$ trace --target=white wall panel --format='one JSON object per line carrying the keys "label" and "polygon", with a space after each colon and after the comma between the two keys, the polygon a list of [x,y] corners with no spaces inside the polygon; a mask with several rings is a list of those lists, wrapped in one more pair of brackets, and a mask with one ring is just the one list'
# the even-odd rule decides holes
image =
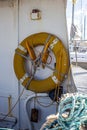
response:
{"label": "white wall panel", "polygon": [[[33,33],[42,32],[47,32],[57,35],[66,45],[67,43],[67,32],[66,28],[65,13],[66,13],[64,4],[63,0],[20,0],[20,4],[19,21],[20,19],[19,23],[20,27],[19,30],[20,28],[20,41],[24,39],[27,36]],[[37,9],[41,10],[41,15],[42,19],[40,20],[31,20],[30,17],[30,13],[32,10],[33,9]]]}
{"label": "white wall panel", "polygon": [[14,94],[15,96],[17,93],[17,82],[16,78],[14,74],[13,65],[13,57],[16,46],[17,48],[18,42],[18,30],[17,32],[18,28],[17,29],[18,25],[18,22],[17,24],[18,19],[17,4],[16,2],[14,6],[8,5],[10,4],[6,1],[0,1],[0,5],[3,5],[1,6],[0,7],[0,93],[3,95],[4,92],[4,95]]}
{"label": "white wall panel", "polygon": [[[7,114],[8,112],[8,96],[11,95],[12,97],[12,104],[15,104],[16,101],[18,96],[18,82],[14,73],[13,66],[13,58],[15,50],[18,44],[18,9],[17,0],[12,1],[8,1],[7,0],[3,1],[0,1],[0,113]],[[17,117],[18,119],[18,105],[14,111],[13,115]]]}
{"label": "white wall panel", "polygon": [[[18,42],[20,42],[25,38],[30,35],[34,33],[42,32],[46,32],[51,33],[59,37],[64,43],[67,48],[67,34],[65,16],[65,7],[63,2],[65,1],[61,0],[19,0],[19,16],[18,13],[18,0],[13,0],[13,2],[9,0],[8,1],[6,0],[4,1],[0,0],[0,96],[4,96],[7,97],[10,95],[12,95],[13,100],[12,104],[14,104],[17,98],[18,94],[18,82],[16,77],[14,73],[13,64],[13,59],[16,46],[17,48]],[[24,121],[26,117],[24,113],[24,109],[26,109],[23,107],[24,101],[24,99],[28,96],[32,94],[31,92],[26,90],[24,93],[23,97],[22,95],[23,100],[21,100],[21,106],[22,108],[20,110],[20,123],[21,121],[20,127],[23,128],[28,126],[28,122],[26,121]],[[41,10],[41,20],[34,20],[34,21],[30,19],[30,13],[32,10],[33,9],[37,9]],[[4,105],[1,102],[1,100],[4,101],[3,98],[0,97],[0,105]],[[19,109],[17,107],[14,111],[14,114],[15,112],[17,116],[18,111],[15,110]],[[2,111],[4,111],[4,109],[2,110],[3,107],[1,107],[1,112]],[[19,18],[19,27],[18,24],[18,16]],[[5,113],[7,111],[5,108]],[[5,106],[7,104],[6,102]],[[22,86],[21,89],[23,88]]]}

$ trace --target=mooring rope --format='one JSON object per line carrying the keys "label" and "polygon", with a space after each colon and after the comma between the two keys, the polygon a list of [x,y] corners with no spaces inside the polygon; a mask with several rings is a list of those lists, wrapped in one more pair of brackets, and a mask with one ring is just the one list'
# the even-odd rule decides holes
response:
{"label": "mooring rope", "polygon": [[59,110],[58,119],[56,119],[51,123],[50,124],[45,126],[43,129],[44,130],[80,130],[80,126],[83,125],[87,125],[87,95],[86,95],[75,93],[71,94],[64,94],[60,101],[59,108]]}

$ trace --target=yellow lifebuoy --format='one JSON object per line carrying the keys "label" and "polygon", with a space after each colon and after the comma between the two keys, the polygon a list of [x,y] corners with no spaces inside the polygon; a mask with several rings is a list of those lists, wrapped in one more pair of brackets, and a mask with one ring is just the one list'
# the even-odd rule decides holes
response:
{"label": "yellow lifebuoy", "polygon": [[29,90],[40,93],[49,91],[55,88],[60,85],[65,78],[66,74],[67,76],[69,65],[68,54],[66,49],[60,39],[53,35],[48,33],[42,32],[43,33],[39,33],[31,35],[23,40],[19,45],[16,50],[16,52],[14,56],[14,70],[16,75],[18,79],[25,88],[27,83],[28,85],[29,79],[30,81],[30,77],[27,73],[25,67],[25,59],[22,57],[27,56],[28,53],[26,45],[26,42],[30,44],[31,47],[33,44],[33,47],[41,45],[45,45],[46,39],[48,39],[49,35],[52,36],[49,39],[49,44],[48,48],[49,48],[53,51],[56,61],[55,70],[51,76],[43,80],[40,80],[32,79],[28,87],[26,88]]}

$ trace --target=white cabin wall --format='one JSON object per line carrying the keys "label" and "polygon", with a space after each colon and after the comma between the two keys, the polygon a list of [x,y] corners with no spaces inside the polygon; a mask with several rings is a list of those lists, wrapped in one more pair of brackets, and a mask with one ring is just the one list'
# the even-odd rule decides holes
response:
{"label": "white cabin wall", "polygon": [[[67,29],[66,22],[66,0],[65,1],[63,0],[19,0],[19,42],[20,42],[25,38],[30,35],[34,33],[42,32],[46,32],[51,33],[59,37],[63,42],[67,49],[68,49]],[[41,20],[31,20],[30,18],[30,14],[32,10],[33,9],[39,9],[41,12],[41,18],[42,16]],[[31,94],[31,93],[28,92],[26,90],[25,95],[24,93],[23,97],[26,97],[26,92],[27,92],[27,94],[27,96]]]}
{"label": "white cabin wall", "polygon": [[[4,1],[0,0],[0,113],[7,114],[8,112],[8,97],[11,96],[12,98],[12,105],[15,104],[16,101],[18,97],[18,81],[15,76],[13,66],[13,58],[15,50],[18,44],[18,1],[16,0],[13,1],[5,0]],[[12,114],[18,118],[19,114],[18,111],[18,104],[14,110],[13,110]]]}
{"label": "white cabin wall", "polygon": [[17,88],[18,87],[14,87],[17,86],[17,82],[14,76],[13,63],[13,57],[15,49],[18,43],[18,34],[17,32],[18,28],[17,30],[18,25],[17,20],[18,19],[17,14],[17,4],[16,2],[14,6],[9,5],[9,3],[5,1],[0,1],[0,5],[3,5],[1,6],[0,7],[0,64],[1,62],[0,69],[0,75],[1,73],[0,80],[0,93],[3,95],[4,92],[4,95],[8,95],[8,93],[11,94],[16,94],[15,92]]}
{"label": "white cabin wall", "polygon": [[[19,40],[20,42],[25,38],[30,35],[34,33],[42,32],[46,32],[51,33],[57,36],[62,40],[66,47],[67,49],[68,47],[67,36],[66,19],[66,8],[65,4],[66,4],[64,0],[20,0],[19,7]],[[37,128],[34,130],[38,130],[40,127],[40,126],[45,119],[48,114],[49,116],[49,113],[46,114],[46,110],[47,112],[50,108],[50,114],[56,113],[55,112],[55,106],[48,107],[47,110],[45,108],[41,107],[38,104],[38,109],[41,109],[42,113],[44,113],[44,116],[43,121],[41,118],[40,122],[36,123],[34,123],[35,128]],[[41,20],[31,20],[30,18],[30,14],[32,10],[33,9],[37,9],[41,10]],[[28,127],[27,119],[24,118],[25,115],[21,113],[24,113],[25,109],[20,109],[20,115],[21,119],[20,124],[21,128]],[[25,92],[22,97],[22,99],[26,98],[29,94],[31,93],[27,92],[27,96],[26,96],[26,92]],[[25,100],[22,100],[20,104],[21,106],[22,107]],[[48,98],[47,103],[49,100]],[[41,116],[43,116],[42,114]]]}
{"label": "white cabin wall", "polygon": [[[18,4],[18,0],[8,0],[3,0],[5,1],[0,0],[0,112],[7,113],[8,111],[8,96],[11,95],[12,97],[12,103],[13,105],[16,101],[18,96],[19,91],[23,89],[23,87],[18,85],[18,81],[15,75],[13,67],[13,59],[15,50],[19,43],[25,38],[30,35],[34,33],[42,32],[46,32],[51,33],[57,36],[62,40],[66,47],[67,48],[68,47],[67,38],[66,18],[65,17],[66,12],[64,0],[19,0],[19,6]],[[24,94],[22,96],[20,103],[19,103],[14,111],[14,115],[18,118],[20,118],[18,121],[20,122],[19,126],[21,129],[26,128],[28,127],[28,123],[26,118],[24,104],[25,100],[28,96],[32,94],[30,91],[25,90]],[[30,19],[30,13],[32,10],[33,9],[37,9],[41,10],[41,20],[36,20],[34,21]],[[52,105],[50,112],[51,115],[53,109],[53,114],[54,112],[55,114],[55,108],[54,110]],[[44,112],[44,110],[42,107],[42,111]],[[19,13],[18,10],[18,5],[19,7]],[[45,113],[45,117],[47,116]],[[19,110],[17,109],[22,108]],[[49,109],[51,108],[46,108]],[[18,20],[19,18],[19,22]]]}
{"label": "white cabin wall", "polygon": [[[33,0],[34,1],[30,0],[20,0],[20,5],[19,16],[20,34],[19,32],[20,36],[20,41],[24,39],[25,37],[30,35],[31,34],[39,32],[48,32],[58,36],[64,43],[67,47],[67,42],[66,31],[67,33],[66,26],[65,15],[66,11],[65,11],[66,9],[64,5],[64,1],[62,0],[35,0],[37,1]],[[30,17],[30,13],[32,10],[33,9],[37,9],[41,10],[41,12],[42,16],[41,14],[42,19],[40,20],[31,20]]]}

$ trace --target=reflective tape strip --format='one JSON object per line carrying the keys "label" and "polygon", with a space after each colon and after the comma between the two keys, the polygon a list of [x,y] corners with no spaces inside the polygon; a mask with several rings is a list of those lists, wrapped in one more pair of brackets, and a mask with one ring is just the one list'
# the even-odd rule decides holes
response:
{"label": "reflective tape strip", "polygon": [[49,47],[52,49],[54,48],[55,44],[57,44],[59,40],[58,38],[55,38],[52,42]]}
{"label": "reflective tape strip", "polygon": [[59,81],[58,80],[56,77],[57,76],[52,76],[52,80],[53,80],[55,84],[58,84]]}
{"label": "reflective tape strip", "polygon": [[23,83],[25,79],[29,77],[27,73],[25,73],[23,77],[20,79],[20,83],[22,84]]}
{"label": "reflective tape strip", "polygon": [[22,51],[24,51],[26,54],[27,50],[21,45],[19,45],[18,48],[19,49]]}

